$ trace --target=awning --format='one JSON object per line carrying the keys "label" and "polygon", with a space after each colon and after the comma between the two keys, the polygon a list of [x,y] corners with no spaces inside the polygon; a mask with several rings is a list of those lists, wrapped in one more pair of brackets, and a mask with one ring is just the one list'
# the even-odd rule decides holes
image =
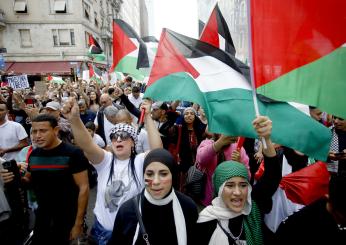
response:
{"label": "awning", "polygon": [[5,73],[10,74],[8,73],[16,74],[39,75],[45,75],[50,74],[55,75],[71,75],[71,68],[75,68],[80,65],[80,62],[64,61],[58,62],[60,61],[55,61],[57,62],[13,62],[13,64],[8,67],[6,67]]}

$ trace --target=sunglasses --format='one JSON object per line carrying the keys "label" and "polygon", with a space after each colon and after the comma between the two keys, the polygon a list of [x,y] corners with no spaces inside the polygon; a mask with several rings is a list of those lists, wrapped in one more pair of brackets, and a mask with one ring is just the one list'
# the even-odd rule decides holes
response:
{"label": "sunglasses", "polygon": [[110,136],[111,140],[118,140],[120,137],[120,140],[124,141],[130,138],[131,138],[131,134],[125,131],[119,131],[121,132],[112,133]]}

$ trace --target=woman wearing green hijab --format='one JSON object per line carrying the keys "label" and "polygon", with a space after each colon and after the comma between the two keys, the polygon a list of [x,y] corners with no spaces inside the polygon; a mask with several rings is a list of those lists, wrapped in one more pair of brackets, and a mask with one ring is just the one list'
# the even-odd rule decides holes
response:
{"label": "woman wearing green hijab", "polygon": [[198,244],[220,245],[237,244],[258,245],[263,244],[263,215],[271,210],[271,197],[279,185],[281,178],[281,166],[276,156],[276,152],[270,139],[272,124],[269,118],[261,116],[254,120],[253,125],[259,137],[263,137],[267,144],[267,148],[263,150],[265,158],[265,172],[260,180],[252,187],[249,181],[248,171],[243,164],[233,161],[228,161],[220,163],[215,170],[213,177],[213,183],[216,198],[213,199],[212,204],[203,209],[199,215],[197,227],[197,231],[200,235]]}

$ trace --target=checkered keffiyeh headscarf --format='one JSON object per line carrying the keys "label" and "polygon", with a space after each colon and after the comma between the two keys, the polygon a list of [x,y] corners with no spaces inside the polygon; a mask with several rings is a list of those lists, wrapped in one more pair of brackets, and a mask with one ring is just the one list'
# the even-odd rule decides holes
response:
{"label": "checkered keffiyeh headscarf", "polygon": [[115,126],[112,130],[110,134],[110,138],[112,139],[112,135],[118,132],[126,132],[130,134],[132,139],[134,142],[135,146],[137,145],[137,141],[138,141],[137,137],[137,133],[135,129],[135,128],[130,125],[123,123],[119,123],[115,125]]}

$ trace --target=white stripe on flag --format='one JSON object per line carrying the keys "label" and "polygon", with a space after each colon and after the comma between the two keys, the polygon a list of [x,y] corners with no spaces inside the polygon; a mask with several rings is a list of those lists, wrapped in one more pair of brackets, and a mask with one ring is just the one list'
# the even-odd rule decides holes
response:
{"label": "white stripe on flag", "polygon": [[244,77],[243,75],[217,59],[211,56],[205,56],[198,58],[189,58],[188,60],[191,64],[201,75],[195,79],[199,87],[202,92],[209,92],[216,91],[233,88],[239,88],[247,90],[251,90],[251,86]]}
{"label": "white stripe on flag", "polygon": [[220,35],[218,33],[219,41],[219,49],[223,50],[224,52],[226,48],[226,42],[224,38]]}
{"label": "white stripe on flag", "polygon": [[277,229],[283,220],[287,219],[286,218],[299,210],[305,206],[303,205],[294,203],[290,200],[287,197],[284,190],[283,190],[279,187],[272,197],[273,202],[273,206],[270,213],[266,214],[264,218],[265,223],[270,230],[275,233]]}

